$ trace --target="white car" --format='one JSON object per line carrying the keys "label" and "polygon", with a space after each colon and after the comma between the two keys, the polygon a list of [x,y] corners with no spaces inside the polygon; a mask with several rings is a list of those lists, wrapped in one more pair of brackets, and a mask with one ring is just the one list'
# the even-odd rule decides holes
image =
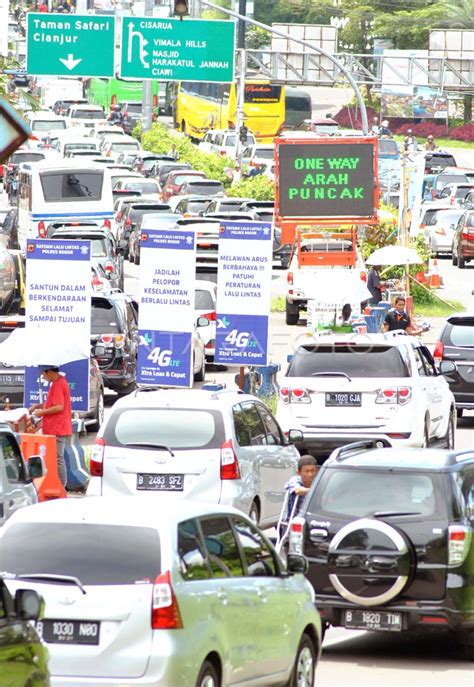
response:
{"label": "white car", "polygon": [[425,244],[432,254],[438,255],[442,253],[451,253],[453,241],[458,221],[465,210],[459,207],[446,210],[443,210],[433,214],[432,217],[425,226],[424,234]]}
{"label": "white car", "polygon": [[[205,135],[202,141],[199,143],[198,148],[204,152],[215,153],[224,156],[235,158],[237,146],[237,139],[238,135],[234,129],[228,130],[209,130]],[[256,146],[256,141],[255,136],[249,131],[246,138],[245,146]]]}
{"label": "white car", "polygon": [[158,501],[165,499],[169,501],[188,499],[236,507],[264,526],[275,525],[284,501],[286,482],[295,474],[299,454],[294,445],[289,444],[268,408],[256,397],[229,390],[203,390],[141,389],[116,402],[107,420],[98,433],[91,458],[91,477],[87,495],[133,495],[144,493]]}
{"label": "white car", "polygon": [[301,573],[306,566],[302,555],[289,555],[286,566],[261,531],[239,511],[210,504],[157,501],[152,504],[145,498],[60,499],[21,509],[1,528],[0,561],[7,586],[11,592],[28,585],[43,597],[45,605],[44,617],[35,626],[48,647],[51,687],[203,687],[293,685],[312,687],[322,642],[321,624],[311,585]]}
{"label": "white car", "polygon": [[[328,455],[334,448],[365,438],[385,438],[394,446],[421,447],[435,444],[453,449],[456,421],[455,400],[446,380],[436,367],[430,352],[418,339],[405,335],[390,333],[369,335],[331,335],[309,338],[297,348],[284,377],[280,381],[280,393],[277,410],[277,418],[284,430],[300,429],[304,436],[304,448],[315,455]],[[443,374],[449,374],[448,368],[443,363],[441,370]]]}
{"label": "white car", "polygon": [[130,153],[139,153],[141,149],[139,141],[132,137],[123,135],[125,136],[110,137],[110,138],[104,139],[101,149],[101,153],[102,155],[116,160],[120,154],[125,152]]}
{"label": "white car", "polygon": [[80,126],[89,128],[106,122],[106,116],[102,107],[90,104],[79,104],[77,105],[71,105],[66,116],[66,120],[69,126]]}
{"label": "white car", "polygon": [[216,311],[217,289],[216,283],[206,280],[197,280],[195,288],[195,318],[200,317],[204,317],[209,320],[210,326],[202,329],[201,334],[204,341],[206,358],[210,362],[214,360],[215,350],[216,326]]}

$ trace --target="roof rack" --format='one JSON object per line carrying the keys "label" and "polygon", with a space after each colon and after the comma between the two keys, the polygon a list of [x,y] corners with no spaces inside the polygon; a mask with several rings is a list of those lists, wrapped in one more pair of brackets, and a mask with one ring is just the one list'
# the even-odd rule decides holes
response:
{"label": "roof rack", "polygon": [[351,443],[337,448],[330,454],[329,458],[341,462],[361,452],[383,448],[392,448],[392,444],[386,438],[380,437],[382,438],[376,438],[363,440]]}

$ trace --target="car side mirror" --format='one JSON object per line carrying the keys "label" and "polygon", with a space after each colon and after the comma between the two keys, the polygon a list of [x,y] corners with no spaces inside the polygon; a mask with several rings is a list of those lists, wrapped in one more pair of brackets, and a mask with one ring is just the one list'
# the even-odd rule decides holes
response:
{"label": "car side mirror", "polygon": [[288,573],[295,574],[299,573],[306,574],[308,570],[308,562],[305,556],[298,554],[288,554],[287,559],[287,569]]}
{"label": "car side mirror", "polygon": [[93,349],[93,353],[94,357],[102,357],[106,355],[106,350],[105,346],[101,345],[96,345]]}
{"label": "car side mirror", "polygon": [[14,600],[14,606],[16,615],[23,620],[37,620],[42,616],[44,608],[44,602],[41,596],[34,590],[22,589],[16,592]]}
{"label": "car side mirror", "polygon": [[303,442],[303,432],[299,430],[294,429],[290,429],[288,433],[288,443],[291,444],[298,444]]}
{"label": "car side mirror", "polygon": [[198,317],[197,320],[196,324],[198,328],[205,327],[209,326],[210,324],[209,320],[205,317]]}
{"label": "car side mirror", "polygon": [[451,361],[441,361],[440,365],[439,366],[439,371],[441,375],[447,375],[455,373],[457,370],[457,366],[455,362]]}
{"label": "car side mirror", "polygon": [[39,455],[34,455],[29,458],[27,464],[29,477],[33,480],[41,477],[45,475],[46,471],[44,462],[43,458]]}

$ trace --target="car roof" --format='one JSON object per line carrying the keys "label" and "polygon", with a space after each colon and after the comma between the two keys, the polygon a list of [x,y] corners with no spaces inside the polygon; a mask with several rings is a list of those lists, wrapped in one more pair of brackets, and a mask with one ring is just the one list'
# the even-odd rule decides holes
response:
{"label": "car roof", "polygon": [[192,408],[198,410],[203,409],[216,410],[249,400],[254,401],[259,400],[254,396],[242,393],[238,388],[217,390],[161,388],[142,386],[130,394],[118,400],[114,405],[112,413],[116,410],[139,408]]}
{"label": "car roof", "polygon": [[346,457],[342,454],[340,458],[336,457],[329,458],[324,465],[329,468],[339,467],[363,467],[399,470],[410,469],[436,471],[447,469],[466,461],[474,461],[474,450],[452,451],[440,449],[402,448],[381,448],[357,453],[351,453]]}
{"label": "car roof", "polygon": [[[189,518],[216,513],[233,513],[237,515],[242,515],[241,511],[230,507],[221,506],[216,504],[182,500],[177,501],[167,500],[162,502],[158,501],[153,504],[153,516],[151,516],[149,499],[138,496],[104,497],[91,497],[86,498],[70,499],[57,499],[48,501],[25,508],[17,510],[10,520],[9,525],[22,522],[57,523],[94,523],[101,524],[138,526],[160,528],[164,522],[166,527],[173,523],[177,523]],[[130,506],[133,499],[133,507]]]}
{"label": "car roof", "polygon": [[416,338],[411,336],[398,334],[393,334],[389,332],[384,334],[324,334],[317,336],[310,336],[299,344],[298,349],[307,346],[334,346],[346,344],[353,346],[364,346],[373,345],[397,347],[397,346],[410,344],[415,347],[420,347],[420,342]]}

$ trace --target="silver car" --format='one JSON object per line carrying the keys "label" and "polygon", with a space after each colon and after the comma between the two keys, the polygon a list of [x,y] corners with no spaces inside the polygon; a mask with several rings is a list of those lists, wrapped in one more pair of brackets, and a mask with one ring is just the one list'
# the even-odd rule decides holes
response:
{"label": "silver car", "polygon": [[38,503],[38,493],[32,480],[42,476],[44,471],[43,461],[40,456],[32,456],[27,463],[23,459],[19,445],[15,435],[8,424],[0,422],[0,527],[16,510]]}
{"label": "silver car", "polygon": [[238,510],[211,505],[183,502],[152,504],[147,498],[112,498],[62,499],[33,506],[16,513],[2,529],[0,541],[0,569],[7,571],[6,580],[11,593],[26,583],[45,599],[44,618],[35,625],[50,650],[51,687],[147,686],[152,687],[221,687],[237,684],[242,687],[281,685],[312,687],[321,645],[321,625],[311,585],[301,573],[306,569],[306,559],[298,555],[288,556],[286,567],[262,532]]}
{"label": "silver car", "polygon": [[[296,472],[299,454],[295,446],[289,443],[268,408],[254,396],[226,390],[197,390],[145,389],[136,391],[115,403],[107,420],[98,433],[90,462],[91,477],[87,495],[134,495],[142,493],[155,497],[156,502],[169,502],[184,498],[228,505],[238,508],[265,527],[275,524],[281,511],[285,493],[285,484]],[[299,431],[298,441],[303,437]]]}
{"label": "silver car", "polygon": [[425,227],[425,242],[431,253],[437,255],[441,253],[452,253],[452,245],[456,227],[459,219],[463,213],[463,208],[454,208],[452,209],[446,209],[438,211],[428,222]]}

